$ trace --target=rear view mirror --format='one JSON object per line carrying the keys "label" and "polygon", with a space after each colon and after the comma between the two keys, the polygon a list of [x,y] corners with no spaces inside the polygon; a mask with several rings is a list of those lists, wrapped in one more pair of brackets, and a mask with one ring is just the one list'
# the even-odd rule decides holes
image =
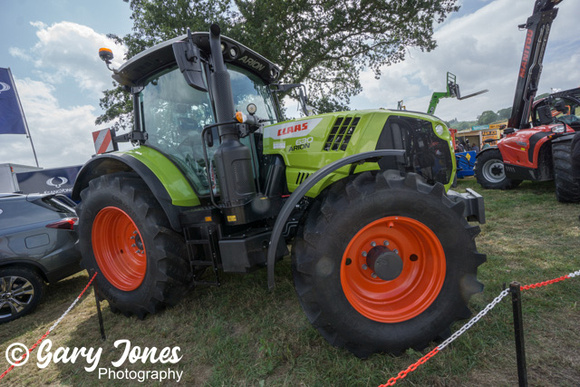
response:
{"label": "rear view mirror", "polygon": [[188,29],[189,36],[187,41],[177,42],[172,45],[177,64],[183,75],[187,83],[192,87],[200,91],[205,92],[208,90],[204,80],[199,47],[195,44],[191,38],[191,34]]}

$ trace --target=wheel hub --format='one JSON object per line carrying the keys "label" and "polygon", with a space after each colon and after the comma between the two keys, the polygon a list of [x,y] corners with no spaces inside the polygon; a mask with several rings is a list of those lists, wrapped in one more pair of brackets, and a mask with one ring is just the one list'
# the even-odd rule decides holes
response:
{"label": "wheel hub", "polygon": [[367,265],[379,278],[386,281],[390,281],[395,279],[402,273],[403,267],[403,261],[399,255],[385,246],[376,246],[370,250],[367,256]]}
{"label": "wheel hub", "polygon": [[387,323],[393,323],[406,321],[424,312],[436,299],[444,283],[446,272],[445,252],[436,234],[426,225],[412,218],[400,216],[386,216],[367,224],[354,235],[346,247],[343,255],[341,269],[341,283],[343,291],[348,301],[360,314],[372,320]]}
{"label": "wheel hub", "polygon": [[482,171],[483,175],[484,175],[485,179],[493,183],[499,183],[505,179],[505,172],[503,163],[501,160],[493,159],[484,164]]}
{"label": "wheel hub", "polygon": [[492,174],[496,176],[501,176],[503,173],[503,169],[500,165],[496,164],[493,164],[491,170]]}
{"label": "wheel hub", "polygon": [[108,281],[117,288],[124,291],[131,291],[137,289],[145,278],[147,267],[146,247],[138,228],[129,214],[117,207],[108,206],[102,209],[94,219],[92,233],[92,247],[98,267]]}
{"label": "wheel hub", "polygon": [[4,277],[0,278],[0,317],[4,318],[18,313],[25,309],[25,307],[31,303],[34,295],[34,290],[30,282],[25,278],[17,276],[13,276],[9,277]]}

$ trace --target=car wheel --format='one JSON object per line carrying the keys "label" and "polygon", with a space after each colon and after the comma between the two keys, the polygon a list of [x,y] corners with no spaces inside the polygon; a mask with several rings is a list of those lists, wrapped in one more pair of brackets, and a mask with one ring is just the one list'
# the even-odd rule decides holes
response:
{"label": "car wheel", "polygon": [[10,267],[12,268],[4,268],[0,269],[0,323],[9,322],[33,311],[39,303],[45,291],[45,286],[44,282],[37,273],[30,269],[26,268]]}

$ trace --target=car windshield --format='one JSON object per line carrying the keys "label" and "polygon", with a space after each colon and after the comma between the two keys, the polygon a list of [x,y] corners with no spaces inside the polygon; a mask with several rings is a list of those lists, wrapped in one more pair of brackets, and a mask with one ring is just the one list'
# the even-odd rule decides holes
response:
{"label": "car windshield", "polygon": [[[186,175],[199,195],[209,195],[209,187],[201,137],[204,126],[215,123],[214,111],[208,92],[199,91],[188,85],[178,68],[174,67],[149,78],[139,96],[142,129],[148,133],[147,145],[159,150],[173,161]],[[247,104],[254,103],[257,107],[257,116],[274,123],[276,116],[272,97],[268,86],[255,75],[242,69],[228,65],[231,81],[235,107],[237,111],[246,112]],[[218,144],[208,150],[208,156],[211,161]]]}

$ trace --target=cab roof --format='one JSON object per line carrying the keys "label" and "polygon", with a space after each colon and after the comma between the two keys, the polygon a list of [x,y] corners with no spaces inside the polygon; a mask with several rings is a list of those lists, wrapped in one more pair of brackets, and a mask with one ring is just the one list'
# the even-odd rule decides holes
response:
{"label": "cab roof", "polygon": [[[158,71],[176,64],[172,44],[178,42],[187,40],[187,34],[178,37],[165,41],[141,52],[134,56],[126,62],[113,74],[113,78],[122,85],[129,86],[138,86],[150,76]],[[257,75],[267,84],[275,82],[280,72],[279,67],[259,54],[234,40],[225,36],[221,36],[224,61],[228,63],[232,63]],[[209,32],[194,32],[191,34],[194,42],[200,49],[204,58],[210,57]]]}

